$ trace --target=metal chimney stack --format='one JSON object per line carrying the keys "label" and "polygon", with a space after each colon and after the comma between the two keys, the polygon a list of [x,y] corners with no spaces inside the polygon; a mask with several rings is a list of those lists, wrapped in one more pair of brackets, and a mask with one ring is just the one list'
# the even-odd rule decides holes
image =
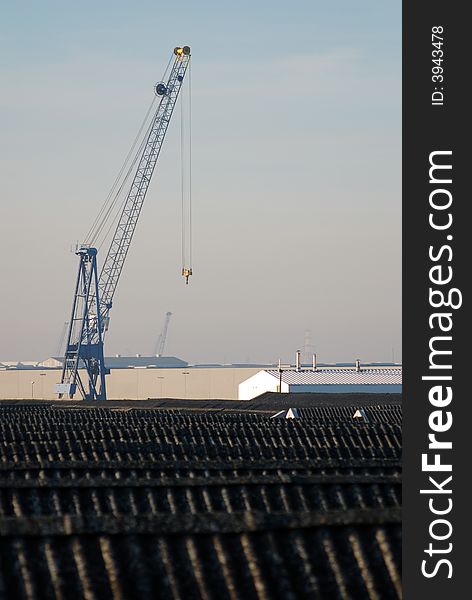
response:
{"label": "metal chimney stack", "polygon": [[318,355],[314,354],[312,356],[312,370],[315,371],[317,370],[317,356]]}
{"label": "metal chimney stack", "polygon": [[360,359],[356,359],[355,364],[356,368],[356,372],[360,372],[361,368],[360,361]]}
{"label": "metal chimney stack", "polygon": [[296,372],[300,372],[300,357],[301,353],[300,350],[297,350],[296,353],[296,363],[295,368]]}

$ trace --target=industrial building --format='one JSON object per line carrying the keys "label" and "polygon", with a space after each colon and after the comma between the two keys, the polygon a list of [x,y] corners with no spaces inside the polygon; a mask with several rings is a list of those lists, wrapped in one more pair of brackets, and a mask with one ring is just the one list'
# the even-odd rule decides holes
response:
{"label": "industrial building", "polygon": [[[132,356],[127,356],[117,355],[109,357],[105,357],[105,363],[108,369],[136,368],[183,368],[188,366],[187,362],[176,357],[170,356],[144,356],[140,354]],[[62,369],[64,356],[58,357],[51,357],[36,364],[37,367],[48,368],[58,368]]]}
{"label": "industrial building", "polygon": [[[107,377],[108,394],[107,398],[111,400],[134,399],[184,398],[191,399],[229,399],[236,400],[238,396],[238,384],[261,370],[261,365],[249,366],[206,366],[202,365],[188,366],[183,360],[184,366],[174,363],[173,366],[161,367],[150,364],[131,365],[129,360],[125,360],[126,366],[111,366],[110,373]],[[61,376],[61,367],[39,367],[19,368],[11,367],[0,369],[0,399],[30,399],[59,400],[54,388]],[[141,362],[136,356],[135,361]]]}
{"label": "industrial building", "polygon": [[362,367],[358,364],[354,367],[318,367],[312,370],[294,369],[267,369],[261,370],[239,384],[238,400],[249,400],[267,392],[296,393],[402,393],[402,366],[375,367],[369,366]]}
{"label": "industrial building", "polygon": [[[139,399],[181,398],[206,400],[213,399],[249,400],[267,392],[298,393],[402,393],[402,365],[384,365],[370,364],[357,367],[352,364],[320,365],[314,370],[302,366],[283,369],[281,373],[274,365],[252,364],[233,364],[229,365],[211,364],[192,365],[176,357],[135,355],[108,357],[104,360],[110,371],[107,381],[110,400]],[[30,361],[21,362],[7,361],[0,365],[0,399],[33,399],[56,400],[55,385],[60,379],[63,357],[51,357],[40,362]]]}

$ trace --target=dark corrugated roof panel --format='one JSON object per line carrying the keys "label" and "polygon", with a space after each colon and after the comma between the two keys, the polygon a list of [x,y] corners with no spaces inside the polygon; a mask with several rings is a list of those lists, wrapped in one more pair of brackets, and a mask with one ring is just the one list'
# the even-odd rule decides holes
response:
{"label": "dark corrugated roof panel", "polygon": [[301,409],[302,418],[292,421],[253,414],[199,413],[194,415],[155,411],[116,411],[105,408],[81,410],[22,405],[0,407],[0,511],[0,597],[36,599],[70,598],[131,600],[135,598],[227,599],[234,600],[266,599],[295,600],[305,598],[390,600],[401,598],[401,429],[397,423],[400,413],[399,405],[379,408],[370,405],[363,408],[370,422],[352,423],[350,408]]}
{"label": "dark corrugated roof panel", "polygon": [[[373,385],[386,384],[401,385],[402,381],[402,368],[363,368],[357,372],[355,369],[333,369],[320,369],[315,371],[307,370],[295,371],[297,370],[286,370],[282,371],[282,381],[290,385],[317,385],[330,384],[361,385]],[[279,370],[266,370],[269,374],[278,379],[280,376]]]}

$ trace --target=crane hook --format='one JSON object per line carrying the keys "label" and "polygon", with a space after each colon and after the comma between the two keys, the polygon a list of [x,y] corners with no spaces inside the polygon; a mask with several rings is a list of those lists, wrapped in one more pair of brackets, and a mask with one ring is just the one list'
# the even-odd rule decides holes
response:
{"label": "crane hook", "polygon": [[185,278],[186,280],[186,284],[188,284],[189,277],[192,275],[192,268],[185,268],[185,266],[182,270],[182,274]]}

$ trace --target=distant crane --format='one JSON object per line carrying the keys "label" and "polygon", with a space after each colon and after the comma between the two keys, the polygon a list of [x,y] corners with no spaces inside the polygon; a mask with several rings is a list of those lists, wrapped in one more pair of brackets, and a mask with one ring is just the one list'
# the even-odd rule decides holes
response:
{"label": "distant crane", "polygon": [[166,312],[163,329],[159,335],[156,345],[154,354],[157,356],[163,356],[167,335],[170,319],[173,313],[169,312]]}
{"label": "distant crane", "polygon": [[[110,374],[104,363],[104,337],[109,325],[109,314],[113,304],[113,299],[144,201],[190,61],[190,46],[175,47],[164,74],[164,79],[172,63],[168,79],[155,85],[155,98],[149,109],[139,133],[107,199],[91,229],[85,243],[77,248],[76,253],[79,258],[79,268],[76,281],[61,380],[55,389],[61,399],[65,394],[72,399],[78,388],[84,400],[106,400],[105,374]],[[116,222],[116,228],[99,276],[98,276],[96,239],[105,231],[105,237]],[[159,103],[133,161],[126,172],[127,163],[154,103],[158,97]],[[111,219],[112,211],[117,205],[120,194],[129,176],[136,164],[136,169],[129,191],[122,204],[121,212],[116,216],[117,222]],[[187,282],[191,271],[191,265],[184,265],[182,272]],[[84,377],[80,372],[83,367],[87,373]]]}

